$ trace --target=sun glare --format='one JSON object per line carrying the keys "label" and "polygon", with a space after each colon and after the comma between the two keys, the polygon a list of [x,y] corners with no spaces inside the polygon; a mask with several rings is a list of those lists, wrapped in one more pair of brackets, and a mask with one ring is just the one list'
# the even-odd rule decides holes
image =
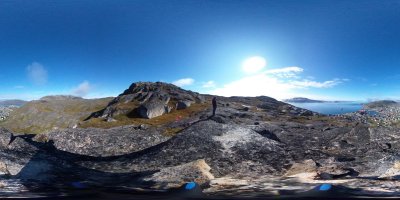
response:
{"label": "sun glare", "polygon": [[265,67],[267,63],[265,59],[263,57],[257,56],[253,56],[255,57],[251,57],[245,60],[242,65],[242,69],[247,73],[254,73],[259,71]]}

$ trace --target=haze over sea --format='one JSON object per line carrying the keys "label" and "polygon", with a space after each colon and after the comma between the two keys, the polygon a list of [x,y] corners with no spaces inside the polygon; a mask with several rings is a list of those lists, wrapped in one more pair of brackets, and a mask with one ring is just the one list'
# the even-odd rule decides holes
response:
{"label": "haze over sea", "polygon": [[360,102],[325,102],[321,103],[289,103],[297,107],[298,107],[306,109],[323,114],[342,114],[346,113],[355,112],[361,109],[362,107],[362,103]]}

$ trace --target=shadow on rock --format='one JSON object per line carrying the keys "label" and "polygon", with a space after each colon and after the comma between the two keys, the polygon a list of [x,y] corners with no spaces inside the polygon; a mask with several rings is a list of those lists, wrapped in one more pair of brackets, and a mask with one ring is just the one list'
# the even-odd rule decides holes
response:
{"label": "shadow on rock", "polygon": [[14,179],[19,181],[28,191],[42,193],[51,192],[51,196],[64,195],[69,192],[73,192],[76,190],[110,190],[112,187],[116,189],[125,187],[136,188],[150,188],[154,183],[147,181],[143,181],[142,177],[155,173],[157,171],[146,171],[138,173],[135,172],[127,173],[105,172],[80,166],[76,162],[84,160],[87,161],[89,160],[94,162],[100,160],[102,161],[115,159],[124,156],[134,156],[137,154],[106,157],[96,157],[80,155],[59,150],[57,150],[52,141],[44,143],[32,141],[33,135],[26,135],[22,136],[14,136],[14,140],[19,137],[29,144],[35,146],[37,150],[25,165],[20,170],[16,175],[3,175],[1,179]]}

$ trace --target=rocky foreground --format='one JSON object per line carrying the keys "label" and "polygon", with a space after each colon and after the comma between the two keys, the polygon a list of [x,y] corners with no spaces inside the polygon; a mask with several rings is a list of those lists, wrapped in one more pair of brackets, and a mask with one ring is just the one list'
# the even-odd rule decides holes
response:
{"label": "rocky foreground", "polygon": [[[179,187],[187,182],[196,181],[207,195],[239,195],[243,196],[297,194],[308,190],[322,183],[329,183],[346,187],[350,195],[395,196],[400,195],[398,179],[400,175],[399,139],[400,129],[391,127],[372,127],[366,124],[344,118],[324,116],[280,102],[268,97],[244,97],[218,98],[217,116],[210,116],[211,109],[208,103],[209,97],[180,90],[174,98],[169,97],[171,90],[152,97],[155,92],[149,93],[154,85],[138,85],[134,86],[108,104],[106,108],[92,114],[89,118],[101,118],[104,123],[115,123],[110,119],[119,120],[118,113],[123,115],[131,113],[122,103],[131,101],[156,102],[156,106],[146,103],[147,112],[140,111],[144,106],[137,102],[133,103],[137,112],[133,118],[138,122],[143,122],[140,117],[146,118],[153,114],[149,111],[153,109],[164,112],[160,118],[179,112],[178,104],[184,100],[192,102],[182,110],[206,106],[184,118],[177,118],[165,124],[134,124],[106,129],[102,128],[75,128],[56,130],[37,135],[23,134],[16,135],[5,129],[0,129],[0,196],[9,196],[33,191],[39,188],[52,188],[52,191],[61,191],[66,188],[123,188],[138,191],[161,191]],[[173,133],[165,134],[166,129],[177,130]],[[170,111],[164,109],[170,107]]]}

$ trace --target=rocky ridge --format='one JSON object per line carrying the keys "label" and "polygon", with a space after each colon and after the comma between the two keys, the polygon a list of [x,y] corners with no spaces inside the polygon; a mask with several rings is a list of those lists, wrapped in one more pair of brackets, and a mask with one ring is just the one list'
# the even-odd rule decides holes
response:
{"label": "rocky ridge", "polygon": [[107,107],[98,112],[93,113],[88,119],[93,118],[102,118],[106,119],[121,115],[135,116],[149,119],[163,115],[163,114],[171,112],[172,109],[184,109],[189,107],[193,103],[202,103],[205,101],[204,97],[197,93],[183,90],[175,85],[159,82],[154,83],[144,82],[140,82],[136,83],[133,83],[130,87],[117,97],[112,100],[107,106]]}

